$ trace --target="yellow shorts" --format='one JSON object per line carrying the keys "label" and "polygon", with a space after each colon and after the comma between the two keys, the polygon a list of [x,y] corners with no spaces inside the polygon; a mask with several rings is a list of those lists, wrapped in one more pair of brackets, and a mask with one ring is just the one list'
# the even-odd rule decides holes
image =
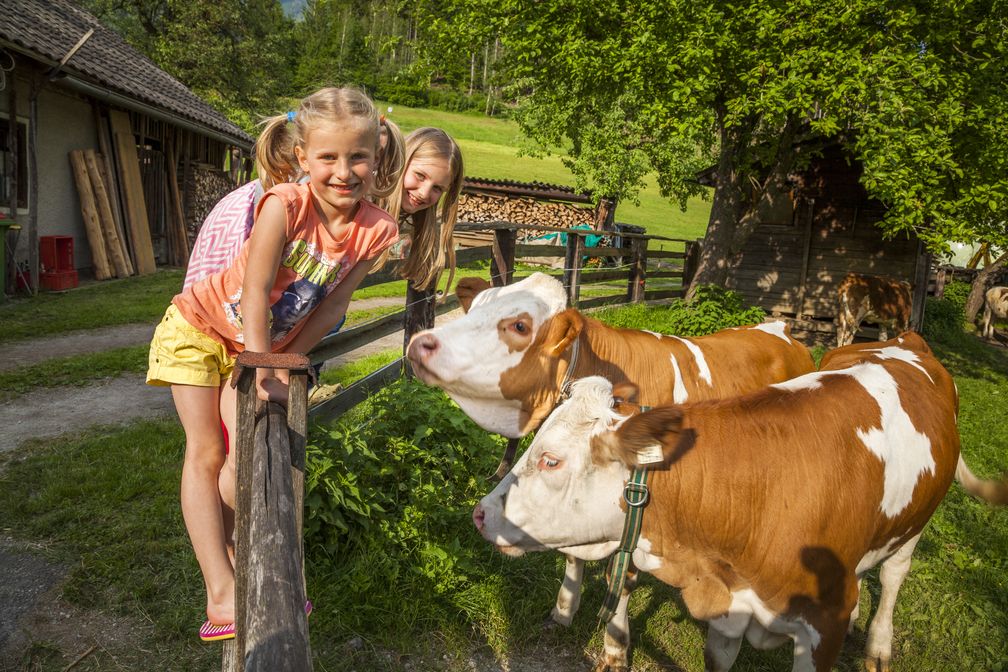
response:
{"label": "yellow shorts", "polygon": [[175,305],[171,304],[156,329],[149,349],[149,365],[146,382],[151,385],[166,386],[176,384],[217,387],[230,376],[236,359],[229,355],[225,346],[198,330],[183,318]]}

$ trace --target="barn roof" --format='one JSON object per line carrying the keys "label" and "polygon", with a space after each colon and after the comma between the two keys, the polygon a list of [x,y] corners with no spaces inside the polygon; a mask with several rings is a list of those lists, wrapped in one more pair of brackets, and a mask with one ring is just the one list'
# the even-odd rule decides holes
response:
{"label": "barn roof", "polygon": [[134,110],[148,112],[172,122],[185,122],[211,137],[246,148],[251,147],[253,138],[181,83],[125,42],[118,34],[102,25],[96,17],[66,0],[0,0],[0,47],[23,54],[50,67],[55,67],[91,29],[95,31],[59,70],[68,76],[59,83]]}
{"label": "barn roof", "polygon": [[512,196],[528,196],[541,199],[588,203],[594,203],[594,196],[589,192],[579,192],[568,186],[543,183],[539,182],[523,182],[504,180],[495,180],[468,176],[464,178],[463,189],[464,193],[477,193]]}

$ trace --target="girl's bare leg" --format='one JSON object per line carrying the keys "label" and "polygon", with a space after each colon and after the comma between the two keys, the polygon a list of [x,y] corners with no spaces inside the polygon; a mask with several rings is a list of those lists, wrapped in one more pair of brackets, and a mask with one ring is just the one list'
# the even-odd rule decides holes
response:
{"label": "girl's bare leg", "polygon": [[221,385],[220,396],[220,414],[228,434],[230,445],[224,465],[219,474],[218,486],[222,503],[223,522],[229,557],[233,567],[234,563],[234,535],[235,515],[234,510],[236,486],[236,442],[237,438],[236,429],[236,390],[230,386],[230,381],[226,381]]}
{"label": "girl's bare leg", "polygon": [[186,446],[181,482],[181,507],[189,536],[206,585],[207,597],[206,613],[210,621],[216,624],[226,624],[234,621],[234,572],[227,552],[218,480],[225,461],[220,421],[218,388],[183,385],[172,385],[172,394],[178,414],[186,435]]}

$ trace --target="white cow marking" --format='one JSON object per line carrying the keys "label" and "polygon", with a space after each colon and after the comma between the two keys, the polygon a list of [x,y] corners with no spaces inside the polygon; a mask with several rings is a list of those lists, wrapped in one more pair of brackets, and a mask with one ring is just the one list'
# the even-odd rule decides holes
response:
{"label": "white cow marking", "polygon": [[661,567],[663,563],[661,557],[656,555],[652,554],[652,543],[645,537],[640,537],[633,555],[633,565],[642,571],[649,572],[653,572]]}
{"label": "white cow marking", "polygon": [[774,321],[767,323],[762,323],[751,328],[755,330],[759,330],[782,339],[787,343],[791,343],[791,341],[785,333],[786,325],[783,321]]}
{"label": "white cow marking", "polygon": [[911,502],[915,485],[923,472],[934,473],[935,467],[929,438],[917,430],[901,404],[896,382],[885,368],[878,364],[864,363],[848,369],[853,376],[875,400],[881,410],[881,427],[867,430],[857,430],[857,434],[867,448],[881,460],[884,466],[884,490],[880,508],[890,518],[895,517]]}
{"label": "white cow marking", "polygon": [[663,334],[647,330],[641,330],[655,337],[660,340],[663,338]]}
{"label": "white cow marking", "polygon": [[677,361],[674,354],[670,354],[670,361],[674,371],[674,378],[673,401],[676,403],[683,403],[687,400],[688,396]]}
{"label": "white cow marking", "polygon": [[892,359],[902,361],[915,367],[927,376],[930,381],[934,384],[934,380],[926,370],[918,363],[921,361],[917,354],[910,350],[893,346],[889,346],[881,348],[866,350],[869,352],[875,352],[880,359]]}
{"label": "white cow marking", "polygon": [[686,339],[674,336],[672,337],[684,343],[691,353],[696,361],[700,377],[710,386],[713,386],[710,369],[701,350],[697,345]]}
{"label": "white cow marking", "polygon": [[896,550],[902,546],[899,539],[891,539],[883,548],[868,551],[858,564],[855,571],[856,575],[860,577],[861,575],[877,565],[884,560],[892,555]]}

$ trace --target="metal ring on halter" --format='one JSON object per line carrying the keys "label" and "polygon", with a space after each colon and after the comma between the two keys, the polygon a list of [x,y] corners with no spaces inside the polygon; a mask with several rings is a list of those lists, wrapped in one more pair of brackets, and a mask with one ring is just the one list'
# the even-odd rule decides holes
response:
{"label": "metal ring on halter", "polygon": [[[637,508],[645,506],[649,499],[649,490],[647,485],[643,483],[639,484],[631,482],[627,482],[625,486],[623,493],[624,500],[628,506]],[[631,497],[627,496],[631,493],[635,494],[640,497],[639,501],[631,501]]]}

